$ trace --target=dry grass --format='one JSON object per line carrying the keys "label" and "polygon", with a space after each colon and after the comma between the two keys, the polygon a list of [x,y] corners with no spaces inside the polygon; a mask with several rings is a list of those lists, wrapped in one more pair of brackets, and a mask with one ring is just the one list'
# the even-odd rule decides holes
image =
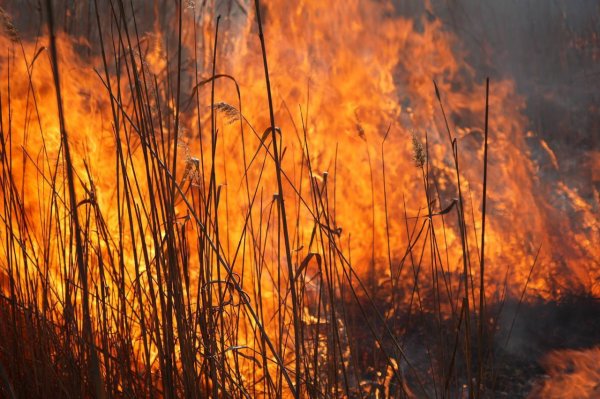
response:
{"label": "dry grass", "polygon": [[[62,114],[74,111],[60,108],[61,134],[60,159],[43,159],[45,184],[49,185],[44,242],[32,244],[33,231],[23,206],[23,186],[11,164],[11,120],[2,120],[1,167],[3,244],[2,284],[0,338],[0,388],[6,397],[41,397],[51,391],[55,397],[190,397],[311,397],[401,398],[408,397],[479,398],[492,396],[490,327],[483,315],[486,297],[483,236],[480,255],[470,254],[457,144],[448,125],[449,146],[453,149],[459,198],[440,212],[433,209],[436,182],[430,174],[427,141],[414,137],[415,161],[422,175],[424,199],[429,206],[422,215],[404,215],[408,243],[399,262],[391,258],[389,232],[387,245],[389,276],[383,284],[374,278],[374,265],[370,277],[357,272],[344,246],[342,231],[335,222],[335,178],[311,169],[311,153],[304,124],[297,132],[302,141],[302,176],[309,176],[309,187],[301,187],[281,165],[285,152],[271,101],[266,45],[262,32],[259,1],[255,1],[269,105],[270,125],[261,136],[244,116],[238,87],[236,106],[215,101],[215,84],[225,80],[237,84],[232,76],[217,74],[218,18],[216,24],[208,79],[197,81],[187,109],[182,92],[182,7],[178,8],[176,59],[169,59],[161,80],[143,67],[135,12],[128,1],[112,0],[106,3],[94,0],[93,9],[99,35],[103,70],[97,71],[105,89],[97,94],[110,104],[114,141],[114,167],[117,225],[108,227],[108,214],[94,198],[94,180],[88,170],[75,170],[69,149],[70,139]],[[240,188],[245,194],[243,233],[236,242],[224,228],[228,197],[217,181],[219,134],[216,121],[220,114],[230,125],[239,124],[244,169],[260,177],[252,183],[246,172]],[[442,234],[432,220],[456,218],[462,244],[463,270],[457,292],[444,269]],[[199,158],[191,158],[179,143],[182,110],[196,114],[202,151]],[[60,80],[63,75],[54,34],[51,1],[47,1],[52,66],[57,103],[61,105]],[[300,208],[311,217],[306,255],[300,256],[300,215],[288,212]],[[276,176],[277,193],[271,197],[261,190],[262,173]],[[20,40],[4,11],[0,11],[3,24],[17,47]],[[201,105],[200,89],[210,87],[209,116]],[[49,271],[47,257],[55,250],[60,270]],[[408,304],[394,299],[400,286],[410,294]],[[473,282],[474,269],[480,268],[481,281]],[[409,270],[412,281],[401,280],[404,270]],[[383,171],[371,170],[371,174],[382,173],[386,191],[385,161]],[[434,87],[443,113],[442,93]],[[4,98],[1,106],[9,112],[11,106]],[[424,268],[432,280],[423,283]],[[200,63],[196,53],[194,67],[197,73]],[[251,149],[248,138],[259,144]]]}

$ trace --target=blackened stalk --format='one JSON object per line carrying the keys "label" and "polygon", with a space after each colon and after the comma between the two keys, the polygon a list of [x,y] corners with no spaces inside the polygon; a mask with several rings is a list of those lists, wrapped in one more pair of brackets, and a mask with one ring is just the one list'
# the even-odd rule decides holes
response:
{"label": "blackened stalk", "polygon": [[[465,308],[465,356],[469,399],[474,399],[474,391],[473,386],[474,378],[471,377],[472,371],[472,366],[471,353],[472,345],[470,316],[471,315],[469,297],[473,290],[473,284],[471,272],[470,260],[468,252],[468,245],[465,219],[464,214],[464,205],[461,185],[457,139],[452,137],[449,125],[444,109],[437,83],[433,80],[436,95],[442,114],[452,149],[456,178],[456,182],[458,193],[458,203],[457,216],[461,239],[464,281],[464,298],[467,299],[463,301]],[[471,289],[469,291],[469,281],[471,281]],[[474,296],[472,301],[475,302]]]}
{"label": "blackened stalk", "polygon": [[[216,181],[216,162],[217,140],[217,133],[215,115],[215,94],[217,53],[218,37],[220,20],[221,16],[218,15],[216,20],[215,35],[213,51],[213,57],[211,89],[211,170],[208,199],[206,203],[206,215],[209,215],[209,209],[212,197],[213,202],[214,220],[214,233],[217,250],[220,248],[219,223],[218,214],[218,191]],[[213,335],[213,339],[210,340],[211,352],[210,360],[211,368],[210,372],[213,383],[213,395],[218,398],[218,389],[217,364],[220,363],[220,373],[221,383],[224,388],[225,384],[225,362],[222,356],[217,363],[218,351],[216,332],[217,328],[215,323],[220,322],[220,327],[222,333],[220,339],[221,347],[225,349],[224,334],[224,322],[223,317],[218,317],[219,321],[209,318],[209,334]],[[219,301],[217,306],[221,306],[224,296],[221,284],[217,284]],[[217,281],[222,281],[221,276],[221,268],[217,263]],[[212,266],[207,271],[207,280],[212,281]],[[208,297],[210,302],[212,297],[210,285],[209,283],[209,291]]]}
{"label": "blackened stalk", "polygon": [[106,398],[100,370],[99,361],[95,348],[89,306],[89,297],[87,273],[87,268],[84,260],[83,245],[81,234],[81,228],[78,216],[74,179],[73,166],[70,150],[68,136],[65,123],[60,84],[60,79],[54,25],[52,4],[51,0],[46,0],[48,16],[51,62],[56,93],[61,138],[66,166],[67,180],[69,195],[71,218],[73,224],[75,239],[76,258],[81,285],[83,292],[82,298],[83,314],[83,326],[84,342],[88,345],[89,355],[89,377],[92,382],[96,398]]}
{"label": "blackened stalk", "polygon": [[287,223],[286,210],[284,202],[284,193],[283,191],[281,166],[277,144],[276,129],[269,74],[265,43],[262,26],[259,0],[255,0],[256,15],[262,52],[269,109],[273,150],[273,158],[275,163],[278,189],[278,200],[283,232],[286,256],[292,301],[292,307],[294,327],[295,349],[295,386],[293,394],[295,398],[299,398],[301,375],[300,347],[301,343],[300,331],[300,324],[297,294],[295,284],[295,275],[292,260],[289,235]]}
{"label": "blackened stalk", "polygon": [[485,293],[484,289],[485,259],[484,255],[485,241],[486,213],[487,170],[488,146],[488,132],[489,98],[489,76],[486,80],[486,96],[485,111],[484,134],[483,184],[482,203],[482,227],[481,246],[480,269],[480,289],[479,308],[480,312],[479,321],[479,343],[478,347],[479,363],[479,371],[477,389],[479,398],[483,376],[483,354],[484,334],[485,312]]}

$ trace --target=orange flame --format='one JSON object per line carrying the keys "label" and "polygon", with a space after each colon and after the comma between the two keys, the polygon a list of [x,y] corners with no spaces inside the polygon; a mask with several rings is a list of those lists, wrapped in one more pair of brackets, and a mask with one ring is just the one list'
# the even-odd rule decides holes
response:
{"label": "orange flame", "polygon": [[[328,252],[314,237],[316,220],[326,223],[336,244],[351,261],[354,271],[377,287],[384,287],[392,277],[406,284],[397,287],[396,301],[409,303],[415,271],[402,267],[415,230],[426,220],[428,204],[437,215],[430,220],[446,253],[438,255],[442,272],[452,280],[451,289],[458,299],[463,262],[460,227],[451,204],[459,197],[451,139],[456,139],[470,259],[475,281],[481,237],[481,205],[485,90],[454,37],[437,21],[395,18],[392,4],[353,0],[338,3],[276,0],[265,6],[267,51],[271,72],[276,123],[280,130],[282,168],[286,173],[285,198],[290,218],[297,271],[311,254]],[[178,201],[177,220],[184,228],[201,235],[200,229],[186,225],[190,210],[204,207],[200,186],[208,185],[211,110],[217,113],[216,185],[220,191],[217,228],[224,232],[220,244],[227,262],[246,257],[264,262],[264,271],[246,274],[240,282],[250,299],[255,297],[260,286],[265,320],[274,320],[286,286],[286,276],[276,277],[283,259],[278,242],[256,236],[253,244],[237,249],[248,233],[249,213],[260,231],[277,228],[275,175],[266,148],[270,141],[268,114],[261,54],[252,16],[232,14],[225,41],[218,43],[216,72],[233,76],[240,87],[241,105],[231,80],[216,80],[215,106],[211,108],[210,84],[197,85],[211,74],[210,30],[205,15],[199,21],[189,8],[185,13],[182,104],[177,103],[167,84],[157,85],[153,105],[169,113],[154,128],[157,136],[178,112],[182,121],[176,144],[181,154],[174,173],[182,182],[188,203]],[[598,296],[600,231],[597,213],[566,181],[549,186],[537,176],[538,169],[525,142],[528,134],[523,102],[512,80],[493,81],[490,96],[490,147],[486,241],[488,299],[499,299],[504,288],[517,297],[525,287],[550,300],[565,290],[583,289]],[[144,156],[132,122],[123,120],[121,128],[114,126],[110,98],[106,92],[101,55],[84,58],[76,47],[94,47],[82,40],[64,35],[59,36],[59,61],[65,77],[62,88],[80,199],[88,199],[79,209],[107,231],[94,233],[96,254],[88,254],[93,282],[100,285],[99,269],[104,257],[121,257],[129,276],[126,296],[136,311],[134,284],[148,284],[149,276],[134,271],[136,263],[145,264],[133,247],[152,240],[146,229],[129,229],[119,212],[123,199],[116,183],[124,171],[144,171]],[[27,40],[18,45],[3,37],[0,43],[11,51],[0,54],[3,133],[14,186],[20,191],[23,214],[3,215],[2,224],[27,225],[28,237],[16,227],[3,230],[22,239],[28,257],[39,259],[55,281],[63,281],[65,257],[52,224],[68,217],[63,184],[60,139],[49,57],[38,42]],[[143,39],[145,47],[134,55],[149,79],[172,80],[172,49],[158,24]],[[248,319],[236,336],[238,346],[252,345],[257,324]],[[133,189],[140,210],[154,193],[142,176]],[[427,151],[424,168],[414,166],[412,136]],[[109,83],[127,93],[126,79],[114,71]],[[304,204],[316,189],[325,194],[326,204]],[[190,264],[202,265],[196,242],[190,242]],[[202,270],[192,270],[189,292],[197,292]],[[131,148],[126,165],[119,165],[118,144]],[[432,81],[436,81],[450,129],[448,133]],[[304,321],[317,324],[322,320],[306,305]],[[135,106],[123,98],[113,100],[133,115]],[[422,286],[431,285],[431,272],[427,270],[417,278]],[[273,321],[264,326],[274,337],[279,334]],[[250,188],[256,188],[257,198],[250,212]],[[0,275],[9,274],[7,261],[0,261]],[[532,274],[533,260],[540,245],[542,254]],[[109,284],[108,297],[116,298],[118,287]],[[240,260],[232,268],[241,275],[245,266]],[[414,253],[427,249],[428,243],[419,241]],[[65,287],[55,286],[58,304]],[[598,352],[570,355],[598,358]],[[205,43],[197,59],[193,57],[200,42]],[[583,370],[582,378],[598,377]],[[425,172],[428,176],[427,193],[423,181]],[[539,144],[551,155],[548,143]],[[25,257],[13,264],[25,265]],[[284,361],[293,357],[288,349]],[[113,239],[120,236],[122,248]]]}

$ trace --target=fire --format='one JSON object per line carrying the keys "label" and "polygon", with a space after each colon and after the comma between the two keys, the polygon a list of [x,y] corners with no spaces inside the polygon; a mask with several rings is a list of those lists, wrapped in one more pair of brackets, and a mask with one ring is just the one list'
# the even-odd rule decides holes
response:
{"label": "fire", "polygon": [[[85,236],[97,345],[107,345],[108,330],[126,324],[140,371],[145,367],[167,379],[164,351],[171,351],[182,385],[193,384],[186,371],[214,369],[216,360],[237,367],[237,380],[224,388],[202,381],[205,390],[234,389],[239,393],[272,395],[279,389],[285,396],[297,371],[298,343],[294,340],[290,280],[281,237],[290,234],[303,323],[317,332],[305,351],[325,362],[334,358],[359,375],[346,321],[336,312],[334,297],[349,300],[349,290],[359,277],[366,287],[356,299],[390,295],[396,303],[387,312],[416,306],[415,286],[424,291],[447,317],[460,318],[465,280],[474,298],[479,295],[480,261],[485,84],[465,61],[465,51],[439,20],[398,18],[391,3],[353,0],[341,2],[275,0],[264,6],[265,33],[277,132],[271,135],[261,51],[252,10],[242,7],[227,15],[214,52],[216,22],[202,6],[191,4],[182,11],[181,69],[177,71],[177,32],[165,31],[164,25],[178,26],[176,13],[161,16],[160,7],[139,11],[140,29],[135,40],[117,32],[107,8],[108,23],[103,29],[104,47],[78,36],[59,34],[58,49],[67,130],[71,141],[79,211],[86,223]],[[596,211],[566,180],[548,186],[540,177],[526,140],[539,140],[528,129],[524,101],[510,79],[493,81],[489,95],[489,145],[486,236],[486,301],[495,302],[505,295],[520,296],[523,290],[549,300],[568,290],[584,290],[598,296],[600,227]],[[0,42],[8,51],[0,54],[3,147],[2,240],[13,244],[1,246],[0,277],[7,294],[16,280],[33,280],[33,305],[50,307],[56,320],[82,300],[72,263],[68,203],[55,90],[45,35],[34,39],[4,36]],[[282,231],[271,139],[278,139],[289,232]],[[407,386],[398,355],[379,372],[388,396],[395,377],[406,395],[418,388]],[[598,359],[597,352],[568,352],[582,371],[572,378],[598,379],[584,359]],[[306,365],[307,379],[333,382],[338,374],[320,371]],[[112,321],[103,321],[102,305],[124,306],[123,319],[111,309]],[[548,144],[539,139],[555,168],[560,167]],[[339,330],[338,347],[327,344],[332,330]],[[416,166],[412,152],[421,145],[423,162]],[[439,289],[446,280],[443,299],[427,294]],[[550,364],[565,362],[557,354],[548,356]],[[147,27],[144,12],[158,17]],[[321,303],[324,290],[329,290],[331,303]],[[361,385],[356,376],[348,377],[345,384]],[[459,209],[464,212],[465,232],[461,232]],[[433,253],[432,232],[441,251]],[[164,332],[170,322],[177,338]],[[453,156],[455,138],[459,171]],[[211,81],[213,63],[219,77]],[[599,157],[591,155],[590,164],[596,165]],[[242,387],[251,380],[253,392]],[[477,300],[470,310],[481,311]],[[75,285],[77,295],[67,297]],[[417,234],[424,224],[428,233]]]}
{"label": "fire", "polygon": [[[412,20],[385,18],[393,12],[392,5],[355,2],[333,5],[307,1],[293,6],[282,2],[269,2],[269,52],[278,123],[290,139],[287,145],[299,147],[296,137],[304,116],[314,170],[336,176],[337,198],[353,198],[349,201],[338,200],[335,205],[336,222],[357,237],[352,248],[358,264],[368,264],[373,255],[371,249],[374,240],[377,263],[385,263],[386,239],[383,228],[372,230],[372,226],[385,226],[383,203],[381,145],[386,132],[390,131],[384,146],[387,176],[391,247],[400,250],[393,256],[402,257],[406,242],[401,197],[406,196],[410,216],[425,208],[420,172],[412,165],[411,135],[415,134],[424,143],[426,132],[431,170],[441,192],[436,208],[441,210],[457,196],[450,144],[432,84],[433,78],[437,81],[450,122],[452,136],[457,138],[460,164],[464,166],[467,212],[475,211],[475,220],[469,220],[472,245],[480,238],[481,181],[484,102],[485,91],[482,85],[475,85],[474,71],[460,60],[463,56],[453,38],[443,30],[440,21],[427,22],[419,32]],[[509,287],[519,292],[525,282],[537,247],[541,244],[544,252],[530,285],[548,297],[557,289],[547,275],[564,288],[596,289],[594,282],[598,264],[588,262],[595,257],[594,242],[598,242],[598,221],[590,206],[564,183],[552,188],[568,199],[573,211],[581,214],[584,225],[570,223],[548,194],[541,193],[536,168],[525,142],[527,134],[523,100],[516,94],[513,82],[508,81],[493,82],[490,103],[490,184],[488,241],[491,270],[488,277],[501,285],[507,267],[511,269]],[[240,81],[243,97],[255,99],[246,109],[246,114],[264,118],[252,123],[261,127],[267,125],[261,70],[248,65],[261,65],[257,42],[244,36],[245,50],[235,54],[223,67]],[[450,261],[449,270],[455,270],[457,263]],[[560,231],[569,231],[567,242]],[[291,168],[297,160],[288,156]]]}
{"label": "fire", "polygon": [[548,374],[546,378],[538,382],[538,385],[529,396],[531,398],[545,398],[550,397],[559,399],[566,398],[592,398],[597,396],[598,392],[598,382],[600,378],[600,372],[597,361],[600,357],[600,348],[592,348],[585,350],[565,350],[553,352],[545,356],[542,362]]}

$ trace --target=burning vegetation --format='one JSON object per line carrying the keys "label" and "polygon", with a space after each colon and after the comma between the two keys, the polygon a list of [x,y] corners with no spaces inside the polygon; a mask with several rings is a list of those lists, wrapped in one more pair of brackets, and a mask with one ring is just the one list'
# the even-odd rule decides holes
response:
{"label": "burning vegetation", "polygon": [[[596,94],[567,101],[562,86],[545,91],[517,73],[499,73],[488,66],[504,59],[488,50],[478,59],[466,30],[455,28],[474,5],[433,1],[412,7],[397,1],[189,1],[143,0],[30,1],[0,7],[0,186],[0,397],[299,398],[475,398],[514,397],[591,398],[600,395],[599,344],[600,246],[599,109]],[[598,20],[585,29],[572,30],[566,16],[559,34],[567,59],[573,52],[598,75]],[[551,106],[581,116],[570,128],[557,116],[540,111]],[[573,130],[574,144],[558,147]]]}

